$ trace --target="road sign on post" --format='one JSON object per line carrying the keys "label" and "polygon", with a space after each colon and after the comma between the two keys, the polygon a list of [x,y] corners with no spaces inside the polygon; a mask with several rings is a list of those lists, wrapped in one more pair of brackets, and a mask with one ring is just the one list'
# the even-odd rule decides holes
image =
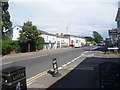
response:
{"label": "road sign on post", "polygon": [[109,30],[109,35],[117,35],[118,31],[116,30]]}
{"label": "road sign on post", "polygon": [[27,90],[26,82],[26,78],[25,67],[19,66],[13,66],[2,70],[2,90]]}
{"label": "road sign on post", "polygon": [[52,60],[53,64],[53,69],[54,71],[53,76],[57,75],[58,73],[58,67],[56,58]]}

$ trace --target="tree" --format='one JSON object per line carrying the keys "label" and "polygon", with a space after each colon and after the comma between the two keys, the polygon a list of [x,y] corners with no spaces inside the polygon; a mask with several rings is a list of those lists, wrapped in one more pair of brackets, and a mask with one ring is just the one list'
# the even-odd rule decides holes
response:
{"label": "tree", "polygon": [[12,25],[12,22],[10,20],[10,15],[8,10],[9,6],[8,2],[2,2],[2,34],[6,34],[4,35],[9,36],[7,35],[11,29]]}
{"label": "tree", "polygon": [[93,31],[93,35],[95,42],[103,41],[103,38],[97,31]]}
{"label": "tree", "polygon": [[[24,24],[22,28],[22,31],[20,31],[20,38],[19,39],[20,43],[25,44],[27,44],[28,48],[27,46],[28,49],[28,53],[29,52],[32,50],[30,49],[33,47],[36,48],[36,44],[38,37],[40,34],[38,31],[36,26],[32,25],[32,23],[33,22],[29,21],[25,23]],[[31,48],[31,44],[32,46]]]}
{"label": "tree", "polygon": [[37,39],[36,46],[37,50],[42,50],[44,46],[44,38],[40,37]]}
{"label": "tree", "polygon": [[92,42],[90,41],[94,41],[95,40],[91,37],[88,36],[83,38],[87,39],[85,40]]}

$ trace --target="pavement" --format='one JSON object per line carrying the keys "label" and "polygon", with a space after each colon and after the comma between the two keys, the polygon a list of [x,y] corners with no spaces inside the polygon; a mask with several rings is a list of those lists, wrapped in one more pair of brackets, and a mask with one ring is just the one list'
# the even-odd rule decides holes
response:
{"label": "pavement", "polygon": [[120,55],[118,54],[104,54],[104,53],[101,49],[100,47],[99,49],[91,50],[86,50],[83,54],[82,52],[81,56],[75,59],[66,65],[62,67],[59,67],[59,76],[54,77],[53,78],[51,74],[47,73],[47,71],[41,74],[42,75],[38,78],[31,79],[31,80],[27,85],[28,90],[32,88],[36,88],[36,90],[41,88],[41,89],[58,88],[99,88],[99,72],[98,74],[99,70],[98,68],[99,64],[100,64],[104,62],[111,62],[120,63]]}

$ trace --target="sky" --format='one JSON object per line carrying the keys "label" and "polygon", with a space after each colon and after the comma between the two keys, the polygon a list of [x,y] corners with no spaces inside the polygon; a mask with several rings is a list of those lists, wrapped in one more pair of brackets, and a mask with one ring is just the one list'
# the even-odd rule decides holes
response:
{"label": "sky", "polygon": [[112,29],[117,27],[115,20],[118,8],[118,1],[120,0],[9,0],[9,11],[11,16],[11,20],[13,23],[13,27],[16,25],[23,25],[24,22],[31,21],[32,21],[34,26],[35,24],[39,30],[43,30],[47,32],[55,34],[58,33],[65,33],[69,34],[83,36],[81,35],[88,36],[92,36],[93,31],[96,31],[101,34],[104,39],[108,37],[108,30]]}

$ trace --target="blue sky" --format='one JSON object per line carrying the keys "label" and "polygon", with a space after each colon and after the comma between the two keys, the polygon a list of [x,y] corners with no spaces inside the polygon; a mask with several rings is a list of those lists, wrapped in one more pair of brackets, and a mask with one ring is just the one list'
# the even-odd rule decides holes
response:
{"label": "blue sky", "polygon": [[[13,26],[18,25],[23,25],[23,23],[28,21],[28,20],[33,22],[33,24],[37,26],[37,28],[48,32],[51,33],[67,33],[75,35],[78,35],[83,36],[81,35],[88,36],[92,36],[92,32],[95,31],[99,32],[104,38],[108,37],[108,30],[114,28],[116,28],[116,24],[115,19],[117,13],[118,5],[118,1],[120,0],[9,0],[9,9],[11,17],[11,21],[13,22]],[[67,31],[66,28],[66,27],[68,27]]]}

